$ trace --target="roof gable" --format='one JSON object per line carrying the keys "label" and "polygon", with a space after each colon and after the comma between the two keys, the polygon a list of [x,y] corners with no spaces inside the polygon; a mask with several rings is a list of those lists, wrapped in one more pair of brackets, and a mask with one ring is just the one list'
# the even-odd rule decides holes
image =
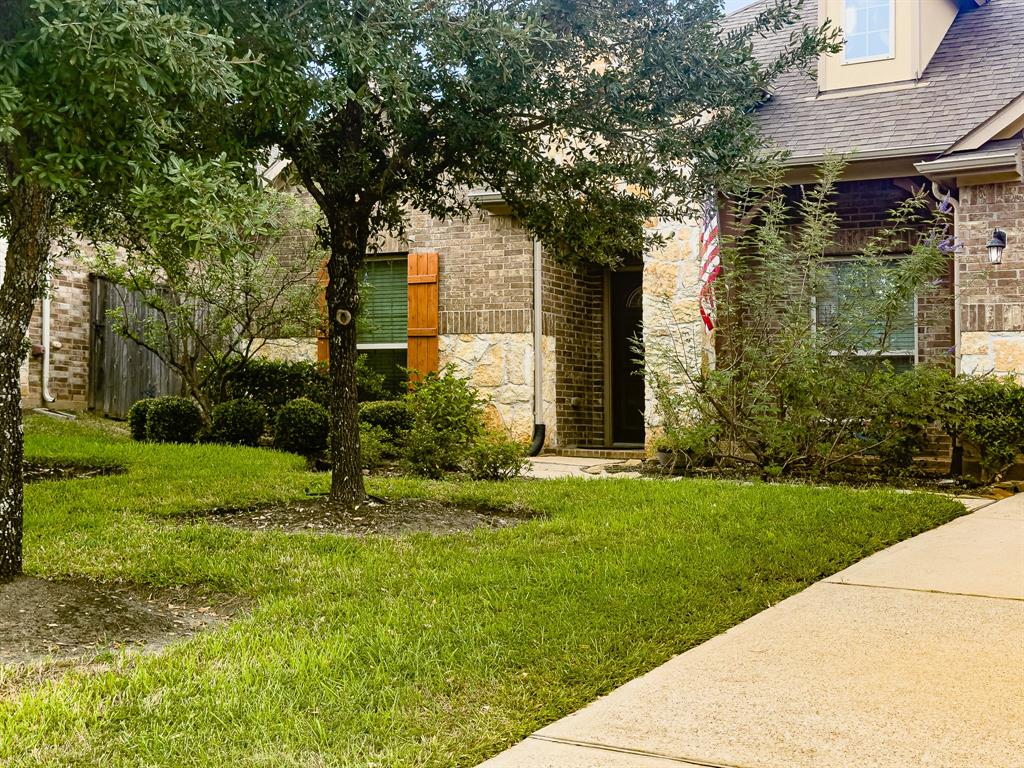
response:
{"label": "roof gable", "polygon": [[[790,72],[779,79],[771,97],[758,111],[758,120],[768,140],[791,153],[793,164],[813,163],[829,151],[869,158],[916,156],[941,153],[985,124],[1024,94],[1024,50],[1013,31],[1024,28],[1024,2],[1020,0],[990,0],[989,4],[978,7],[973,2],[959,13],[919,81],[844,93],[819,94],[816,80],[806,73]],[[787,30],[754,44],[759,55],[769,57],[781,50],[790,36]],[[727,21],[729,27],[741,26],[765,6],[766,0],[733,14]],[[801,23],[814,26],[817,21],[818,1],[806,0]]]}

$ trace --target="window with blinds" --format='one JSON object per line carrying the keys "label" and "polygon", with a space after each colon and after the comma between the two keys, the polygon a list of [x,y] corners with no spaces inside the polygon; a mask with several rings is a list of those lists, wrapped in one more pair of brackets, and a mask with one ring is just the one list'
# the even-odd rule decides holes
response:
{"label": "window with blinds", "polygon": [[[869,267],[852,260],[835,260],[827,263],[827,278],[815,301],[815,326],[821,328],[835,328],[852,314],[854,306],[874,298],[871,294],[885,287],[887,276],[897,265],[894,259]],[[866,340],[864,348],[858,351],[865,355],[882,355],[898,370],[910,369],[916,362],[917,315],[915,298],[910,298],[894,317],[887,333],[885,317],[880,317],[875,321],[868,317],[866,327],[855,329],[857,336]]]}
{"label": "window with blinds", "polygon": [[361,277],[362,310],[357,333],[357,346],[360,353],[365,354],[371,368],[385,376],[388,388],[395,393],[401,392],[405,378],[402,368],[406,366],[406,351],[408,343],[408,302],[407,257],[369,257],[364,261]]}

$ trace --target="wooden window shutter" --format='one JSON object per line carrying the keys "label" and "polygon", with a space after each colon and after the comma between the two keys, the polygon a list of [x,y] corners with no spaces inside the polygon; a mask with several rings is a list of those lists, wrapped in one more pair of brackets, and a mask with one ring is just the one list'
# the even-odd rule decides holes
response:
{"label": "wooden window shutter", "polygon": [[438,332],[439,296],[438,271],[439,258],[437,253],[413,253],[408,255],[408,358],[407,367],[411,370],[424,374],[438,370]]}
{"label": "wooden window shutter", "polygon": [[325,261],[319,273],[318,280],[318,301],[320,308],[321,320],[321,326],[318,330],[317,337],[317,361],[321,363],[325,362],[329,360],[329,345],[327,335],[327,319],[326,296],[326,289],[328,282],[327,262]]}

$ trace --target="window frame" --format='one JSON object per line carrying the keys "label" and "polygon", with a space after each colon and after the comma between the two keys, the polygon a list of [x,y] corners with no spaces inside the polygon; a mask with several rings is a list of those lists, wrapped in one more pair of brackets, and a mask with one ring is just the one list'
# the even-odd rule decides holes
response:
{"label": "window frame", "polygon": [[[883,61],[895,59],[895,46],[896,0],[887,0],[889,9],[889,39],[888,43],[889,53],[855,58],[849,58],[847,45],[849,33],[844,29],[843,61],[843,65],[847,65]],[[845,24],[847,5],[850,0],[842,0],[843,18]]]}
{"label": "window frame", "polygon": [[[406,332],[405,341],[401,342],[359,342],[357,337],[357,353],[361,351],[376,350],[389,350],[408,349],[408,335]],[[364,264],[370,262],[378,262],[391,261],[404,263],[406,274],[408,269],[408,255],[400,253],[387,253],[383,254],[376,254],[364,256]],[[408,307],[406,310],[406,331],[408,331]]]}
{"label": "window frame", "polygon": [[[915,294],[912,301],[913,323],[913,349],[890,350],[883,352],[878,349],[856,349],[852,354],[858,357],[877,357],[881,359],[909,359],[911,366],[916,368],[920,363],[919,314],[919,297]],[[837,255],[825,257],[822,262],[827,268],[840,264],[849,263],[855,263],[860,259],[855,255]],[[818,325],[817,302],[817,295],[812,300],[811,318],[812,328],[816,334]],[[889,254],[879,257],[879,261],[894,262],[906,257],[906,254]],[[830,354],[837,356],[850,353],[838,350],[834,350]]]}

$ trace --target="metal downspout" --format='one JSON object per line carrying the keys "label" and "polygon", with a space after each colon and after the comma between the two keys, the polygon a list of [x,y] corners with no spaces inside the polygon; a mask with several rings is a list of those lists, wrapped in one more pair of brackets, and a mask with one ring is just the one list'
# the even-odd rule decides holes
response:
{"label": "metal downspout", "polygon": [[[954,271],[953,278],[954,308],[954,354],[955,372],[958,376],[961,372],[961,327],[962,323],[961,316],[961,293],[960,286],[961,282],[958,251],[955,247],[952,254]],[[949,193],[948,198],[953,210],[953,236],[955,245],[960,231],[959,219],[960,215],[960,201]],[[932,181],[931,191],[934,197],[941,202],[947,199],[947,194],[941,193],[938,182]]]}
{"label": "metal downspout", "polygon": [[529,452],[529,456],[538,456],[544,447],[546,432],[544,420],[543,381],[544,358],[543,349],[543,337],[542,248],[541,241],[535,237],[533,243],[533,315],[532,324],[533,330],[534,386],[534,425],[533,438]]}

